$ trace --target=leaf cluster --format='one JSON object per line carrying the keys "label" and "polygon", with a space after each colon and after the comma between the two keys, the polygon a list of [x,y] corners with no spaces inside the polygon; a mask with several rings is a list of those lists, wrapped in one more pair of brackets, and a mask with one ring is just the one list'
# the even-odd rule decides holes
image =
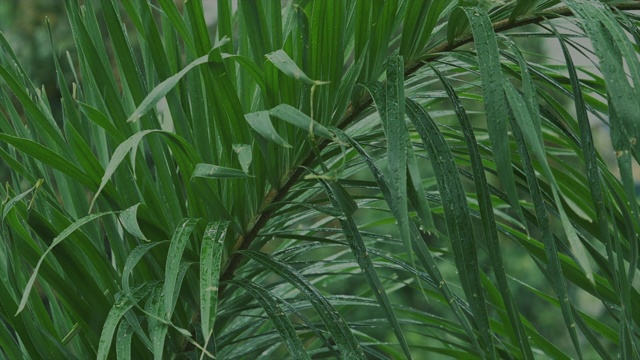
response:
{"label": "leaf cluster", "polygon": [[[0,188],[0,359],[290,358],[421,358],[508,359],[640,358],[640,298],[637,275],[640,220],[634,172],[640,158],[640,80],[638,3],[571,0],[467,1],[422,0],[286,1],[216,1],[217,23],[209,29],[202,1],[93,0],[82,2],[64,0],[78,55],[53,57],[63,114],[57,119],[45,92],[32,83],[4,36],[0,34],[0,159],[9,170],[8,183]],[[609,131],[618,171],[613,172],[595,145],[592,123],[604,124]],[[559,49],[554,62],[530,50],[530,42],[545,40]],[[586,55],[593,66],[575,65],[576,54]]]}

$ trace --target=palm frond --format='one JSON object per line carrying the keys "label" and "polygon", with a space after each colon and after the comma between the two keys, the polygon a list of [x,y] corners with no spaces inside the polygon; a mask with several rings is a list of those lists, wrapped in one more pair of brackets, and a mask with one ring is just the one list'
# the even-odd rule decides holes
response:
{"label": "palm frond", "polygon": [[640,158],[640,74],[638,1],[310,1],[216,1],[217,22],[207,23],[206,1],[84,1],[82,6],[71,0],[64,1],[77,52],[53,57],[59,100],[32,81],[6,36],[0,33],[0,160],[6,185],[0,188],[0,357],[5,358],[344,358],[514,358],[640,358],[640,295],[638,286],[640,215],[636,176]]}

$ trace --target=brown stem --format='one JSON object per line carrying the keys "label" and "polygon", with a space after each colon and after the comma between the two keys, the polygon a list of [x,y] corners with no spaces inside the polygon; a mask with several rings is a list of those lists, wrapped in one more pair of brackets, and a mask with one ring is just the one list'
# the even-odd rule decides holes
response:
{"label": "brown stem", "polygon": [[[257,236],[260,230],[264,227],[275,211],[274,207],[268,208],[268,206],[281,201],[304,173],[304,168],[310,166],[317,157],[312,152],[289,174],[285,183],[280,189],[273,189],[266,196],[261,208],[266,209],[259,214],[248,232],[243,236],[239,236],[236,240],[236,250],[247,250]],[[569,7],[563,6],[545,12],[520,18],[512,22],[508,19],[497,21],[492,26],[495,32],[500,32],[526,25],[540,22],[546,20],[571,15],[572,11]],[[445,56],[447,52],[451,51],[471,42],[474,38],[469,34],[450,43],[445,42],[432,48],[421,58],[408,65],[405,74],[405,79],[424,66],[426,60],[433,61]],[[354,121],[372,102],[370,96],[366,95],[358,104],[349,106],[338,127],[343,129]],[[232,279],[235,270],[240,266],[242,259],[235,251],[231,257],[221,277],[221,282]],[[619,10],[640,10],[640,0],[636,0],[631,2],[618,4],[613,7]],[[328,139],[318,145],[320,151],[330,143]],[[226,284],[222,283],[220,287],[220,294],[224,290]]]}

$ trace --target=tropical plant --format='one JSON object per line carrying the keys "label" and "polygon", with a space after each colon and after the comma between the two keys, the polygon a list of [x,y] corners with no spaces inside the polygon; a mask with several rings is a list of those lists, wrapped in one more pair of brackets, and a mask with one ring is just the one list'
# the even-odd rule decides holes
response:
{"label": "tropical plant", "polygon": [[[217,1],[218,20],[212,36],[204,20],[202,1],[83,1],[65,0],[78,56],[54,56],[63,116],[54,117],[45,92],[31,82],[4,37],[0,35],[0,157],[9,169],[9,183],[2,188],[0,259],[0,359],[290,358],[513,358],[640,358],[640,298],[637,273],[640,218],[633,171],[640,157],[640,81],[638,1],[524,0],[510,2],[466,0],[258,1]],[[607,124],[619,169],[613,172],[595,148],[590,122]],[[561,49],[551,60],[527,45],[542,40]],[[580,53],[593,63],[590,67],[573,64]],[[62,75],[71,68],[73,81]]]}

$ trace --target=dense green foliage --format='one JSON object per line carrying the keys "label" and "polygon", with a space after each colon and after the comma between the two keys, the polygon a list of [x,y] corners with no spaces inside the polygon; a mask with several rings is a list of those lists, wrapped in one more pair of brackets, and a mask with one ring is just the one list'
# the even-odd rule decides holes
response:
{"label": "dense green foliage", "polygon": [[[202,0],[65,1],[77,53],[53,56],[62,111],[53,111],[45,91],[32,83],[4,36],[0,36],[0,157],[7,185],[0,187],[0,359],[290,358],[427,358],[504,359],[640,358],[640,309],[638,249],[640,217],[633,172],[640,158],[640,29],[639,2],[564,0],[475,1],[471,0],[238,1],[218,0],[215,28],[206,26]],[[612,172],[595,147],[590,123],[607,125],[618,168]],[[526,47],[532,40],[550,43],[560,49],[552,61]],[[582,53],[593,66],[575,66],[574,59]]]}

